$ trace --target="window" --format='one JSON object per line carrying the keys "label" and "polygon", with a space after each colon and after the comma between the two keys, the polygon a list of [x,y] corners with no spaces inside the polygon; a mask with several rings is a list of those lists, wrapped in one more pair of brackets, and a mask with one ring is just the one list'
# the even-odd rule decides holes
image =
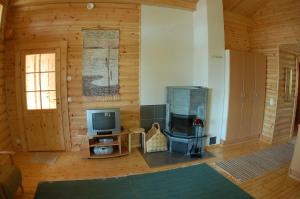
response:
{"label": "window", "polygon": [[0,4],[0,23],[2,27],[2,20],[3,16],[2,18],[3,14],[3,4]]}
{"label": "window", "polygon": [[56,92],[55,69],[55,53],[50,53],[48,54],[38,54],[26,55],[25,60],[25,75],[26,93],[27,109],[29,110],[52,109],[56,109]]}

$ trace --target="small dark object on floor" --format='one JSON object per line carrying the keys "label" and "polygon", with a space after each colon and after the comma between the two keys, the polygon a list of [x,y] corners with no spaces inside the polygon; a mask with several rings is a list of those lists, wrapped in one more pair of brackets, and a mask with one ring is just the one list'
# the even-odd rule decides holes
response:
{"label": "small dark object on floor", "polygon": [[193,145],[191,150],[190,153],[190,157],[193,158],[202,158],[202,148],[197,146]]}
{"label": "small dark object on floor", "polygon": [[190,157],[195,159],[196,158],[202,158],[202,154],[200,153],[192,153],[191,152]]}

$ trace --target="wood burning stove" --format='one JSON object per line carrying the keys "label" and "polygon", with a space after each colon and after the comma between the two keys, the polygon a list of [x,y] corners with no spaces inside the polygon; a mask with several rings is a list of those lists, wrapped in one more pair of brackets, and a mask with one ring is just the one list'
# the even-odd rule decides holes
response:
{"label": "wood burning stove", "polygon": [[194,126],[193,128],[193,123],[197,116],[195,115],[183,115],[172,113],[170,113],[170,117],[169,128],[170,129],[169,133],[175,136],[182,137],[194,137],[196,132]]}
{"label": "wood burning stove", "polygon": [[207,108],[208,93],[208,89],[203,87],[167,87],[167,95],[166,128],[165,132],[169,139],[169,152],[180,152],[189,155],[192,151],[194,146],[196,145],[203,148],[205,144],[205,140],[202,139],[205,132],[205,128],[199,128],[196,132],[196,128],[192,125],[196,118],[200,118],[205,125]]}

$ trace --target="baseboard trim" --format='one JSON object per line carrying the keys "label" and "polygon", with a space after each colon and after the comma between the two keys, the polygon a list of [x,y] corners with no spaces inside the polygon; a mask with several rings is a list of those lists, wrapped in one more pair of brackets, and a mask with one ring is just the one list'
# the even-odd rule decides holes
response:
{"label": "baseboard trim", "polygon": [[261,135],[260,137],[260,141],[267,142],[265,143],[272,144],[273,140],[273,139],[274,138],[270,137],[264,135]]}
{"label": "baseboard trim", "polygon": [[294,179],[298,181],[300,181],[300,173],[296,171],[291,168],[289,170],[289,176]]}
{"label": "baseboard trim", "polygon": [[259,136],[257,135],[253,136],[251,136],[243,138],[236,139],[232,140],[221,140],[221,144],[225,146],[228,145],[240,144],[241,143],[253,141],[257,140],[257,141],[259,140]]}

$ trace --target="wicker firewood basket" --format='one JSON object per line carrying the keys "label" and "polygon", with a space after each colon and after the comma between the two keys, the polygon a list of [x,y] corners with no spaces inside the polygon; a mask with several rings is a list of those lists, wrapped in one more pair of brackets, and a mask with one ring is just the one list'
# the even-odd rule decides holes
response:
{"label": "wicker firewood basket", "polygon": [[167,139],[165,135],[161,132],[159,123],[154,123],[153,122],[152,127],[147,133],[146,136],[146,152],[152,152],[167,151]]}

